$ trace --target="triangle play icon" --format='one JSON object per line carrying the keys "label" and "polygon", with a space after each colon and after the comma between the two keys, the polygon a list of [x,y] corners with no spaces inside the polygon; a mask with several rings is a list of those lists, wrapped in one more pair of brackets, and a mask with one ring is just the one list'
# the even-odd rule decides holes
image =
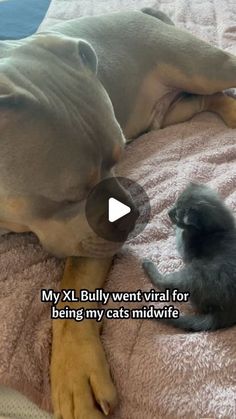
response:
{"label": "triangle play icon", "polygon": [[120,201],[114,198],[109,198],[108,203],[108,218],[109,222],[114,222],[119,219],[131,212],[131,208]]}

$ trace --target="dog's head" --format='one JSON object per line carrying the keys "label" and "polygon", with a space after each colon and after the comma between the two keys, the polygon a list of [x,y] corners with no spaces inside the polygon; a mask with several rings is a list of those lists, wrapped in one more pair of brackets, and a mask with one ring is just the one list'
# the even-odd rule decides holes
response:
{"label": "dog's head", "polygon": [[[59,256],[80,255],[100,256],[110,253],[114,254],[119,245],[99,239],[88,225],[85,214],[85,204],[87,196],[93,187],[102,180],[113,175],[112,169],[122,155],[125,141],[122,131],[115,117],[112,104],[107,93],[97,77],[98,62],[96,54],[92,46],[85,41],[53,34],[41,34],[16,49],[12,49],[8,56],[0,61],[0,142],[1,146],[0,161],[0,227],[15,231],[32,231],[37,235],[44,247],[52,253]],[[128,203],[130,198],[117,180],[115,184],[118,191]],[[97,217],[99,223],[103,215],[98,211]]]}
{"label": "dog's head", "polygon": [[169,212],[169,217],[174,224],[183,229],[190,230],[197,233],[209,233],[228,230],[234,228],[234,218],[229,209],[224,204],[218,195],[211,189],[204,184],[190,183],[184,191],[179,196],[174,207]]}

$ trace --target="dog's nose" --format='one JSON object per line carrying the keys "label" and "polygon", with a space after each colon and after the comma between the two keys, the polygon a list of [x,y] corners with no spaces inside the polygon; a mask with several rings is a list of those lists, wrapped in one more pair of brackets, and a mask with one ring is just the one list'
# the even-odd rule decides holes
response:
{"label": "dog's nose", "polygon": [[130,213],[123,217],[122,217],[115,222],[114,224],[118,231],[128,236],[131,231],[133,231],[134,228],[137,220],[139,218],[140,214],[139,210],[136,208],[134,204],[130,205],[129,205],[131,210]]}
{"label": "dog's nose", "polygon": [[148,198],[142,187],[129,179],[119,177],[119,178],[112,177],[103,180],[91,191],[86,204],[86,214],[87,220],[90,226],[97,235],[108,240],[115,242],[122,242],[135,236],[141,232],[145,227],[149,219],[150,213],[150,206]]}

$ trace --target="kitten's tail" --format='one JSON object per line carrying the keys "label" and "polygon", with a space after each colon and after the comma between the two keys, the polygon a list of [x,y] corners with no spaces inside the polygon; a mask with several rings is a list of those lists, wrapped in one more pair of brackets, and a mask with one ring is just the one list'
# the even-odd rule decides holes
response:
{"label": "kitten's tail", "polygon": [[165,322],[171,324],[175,327],[188,331],[194,332],[207,331],[211,331],[232,326],[236,323],[236,317],[235,313],[227,313],[223,312],[218,312],[205,314],[193,315],[185,315],[181,316],[177,319],[166,319]]}

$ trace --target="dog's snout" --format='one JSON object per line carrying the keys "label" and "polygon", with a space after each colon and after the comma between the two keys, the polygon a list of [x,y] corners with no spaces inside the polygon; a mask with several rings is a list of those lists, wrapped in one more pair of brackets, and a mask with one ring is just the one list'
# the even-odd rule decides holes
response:
{"label": "dog's snout", "polygon": [[130,205],[130,207],[131,210],[130,213],[116,221],[116,227],[119,231],[128,235],[134,228],[137,220],[140,214],[140,213],[137,207],[136,208],[134,204]]}
{"label": "dog's snout", "polygon": [[133,211],[133,215],[135,219],[136,222],[139,217],[140,215],[140,213],[139,209],[135,206],[134,205]]}

